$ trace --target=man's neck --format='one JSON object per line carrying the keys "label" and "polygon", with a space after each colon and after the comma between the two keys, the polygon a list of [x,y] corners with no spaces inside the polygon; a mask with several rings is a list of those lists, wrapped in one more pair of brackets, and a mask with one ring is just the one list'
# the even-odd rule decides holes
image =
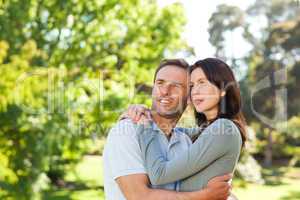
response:
{"label": "man's neck", "polygon": [[171,138],[172,130],[176,125],[180,117],[180,116],[172,118],[166,118],[159,115],[155,112],[151,112],[153,120],[157,125],[164,133],[169,140],[170,136]]}

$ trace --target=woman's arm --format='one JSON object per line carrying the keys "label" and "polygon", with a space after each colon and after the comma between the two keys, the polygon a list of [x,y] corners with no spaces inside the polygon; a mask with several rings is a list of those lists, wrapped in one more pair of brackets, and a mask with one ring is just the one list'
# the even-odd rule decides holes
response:
{"label": "woman's arm", "polygon": [[[216,160],[224,156],[231,157],[237,158],[240,152],[242,141],[239,131],[232,121],[225,119],[218,119],[203,131],[203,132],[195,142],[185,151],[181,152],[173,159],[167,161],[162,152],[158,140],[153,139],[148,143],[142,143],[141,148],[144,158],[146,167],[151,183],[155,185],[170,183],[179,180],[186,178],[204,169]],[[145,135],[142,137],[150,137]]]}
{"label": "woman's arm", "polygon": [[200,130],[200,128],[198,127],[187,128],[183,127],[177,127],[175,128],[181,132],[185,133],[190,139],[192,139],[196,136],[197,136]]}

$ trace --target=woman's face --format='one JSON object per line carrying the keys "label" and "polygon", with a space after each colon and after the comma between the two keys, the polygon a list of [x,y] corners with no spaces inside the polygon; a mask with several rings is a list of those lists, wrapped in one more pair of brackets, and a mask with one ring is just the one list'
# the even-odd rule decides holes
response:
{"label": "woman's face", "polygon": [[194,69],[191,74],[191,85],[190,83],[191,91],[191,100],[197,112],[199,112],[204,113],[208,118],[207,114],[209,113],[214,115],[216,116],[211,116],[212,118],[216,117],[219,107],[218,109],[218,104],[220,100],[221,96],[221,90],[216,86],[210,82],[208,80],[202,69],[199,67],[195,69]]}

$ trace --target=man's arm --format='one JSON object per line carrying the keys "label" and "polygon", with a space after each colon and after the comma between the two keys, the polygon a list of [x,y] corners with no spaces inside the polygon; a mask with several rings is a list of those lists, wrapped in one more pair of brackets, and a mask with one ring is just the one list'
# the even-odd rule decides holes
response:
{"label": "man's arm", "polygon": [[226,200],[230,192],[231,185],[227,182],[231,177],[230,175],[222,176],[214,178],[210,181],[208,185],[205,189],[193,192],[179,192],[166,190],[154,189],[150,189],[148,185],[149,185],[149,180],[146,174],[135,174],[133,175],[122,176],[116,179],[116,181],[127,200],[141,200],[139,199],[148,200]]}

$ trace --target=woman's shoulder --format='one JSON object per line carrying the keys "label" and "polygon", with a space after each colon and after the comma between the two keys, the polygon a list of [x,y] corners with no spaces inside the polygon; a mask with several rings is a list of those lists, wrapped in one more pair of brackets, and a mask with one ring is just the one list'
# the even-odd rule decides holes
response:
{"label": "woman's shoulder", "polygon": [[226,144],[228,148],[232,150],[233,152],[237,152],[239,151],[241,146],[242,146],[242,137],[238,127],[237,126],[234,121],[224,118],[220,118],[216,120],[209,126],[207,128],[203,133],[205,135],[215,141],[219,141],[221,146],[221,144]]}
{"label": "woman's shoulder", "polygon": [[226,118],[219,118],[215,120],[212,124],[219,124],[217,123],[222,124],[229,126],[236,126],[233,120]]}
{"label": "woman's shoulder", "polygon": [[207,128],[208,131],[213,133],[215,134],[217,133],[223,135],[227,135],[240,136],[240,132],[237,126],[232,120],[225,118],[220,118],[216,120],[209,126]]}

